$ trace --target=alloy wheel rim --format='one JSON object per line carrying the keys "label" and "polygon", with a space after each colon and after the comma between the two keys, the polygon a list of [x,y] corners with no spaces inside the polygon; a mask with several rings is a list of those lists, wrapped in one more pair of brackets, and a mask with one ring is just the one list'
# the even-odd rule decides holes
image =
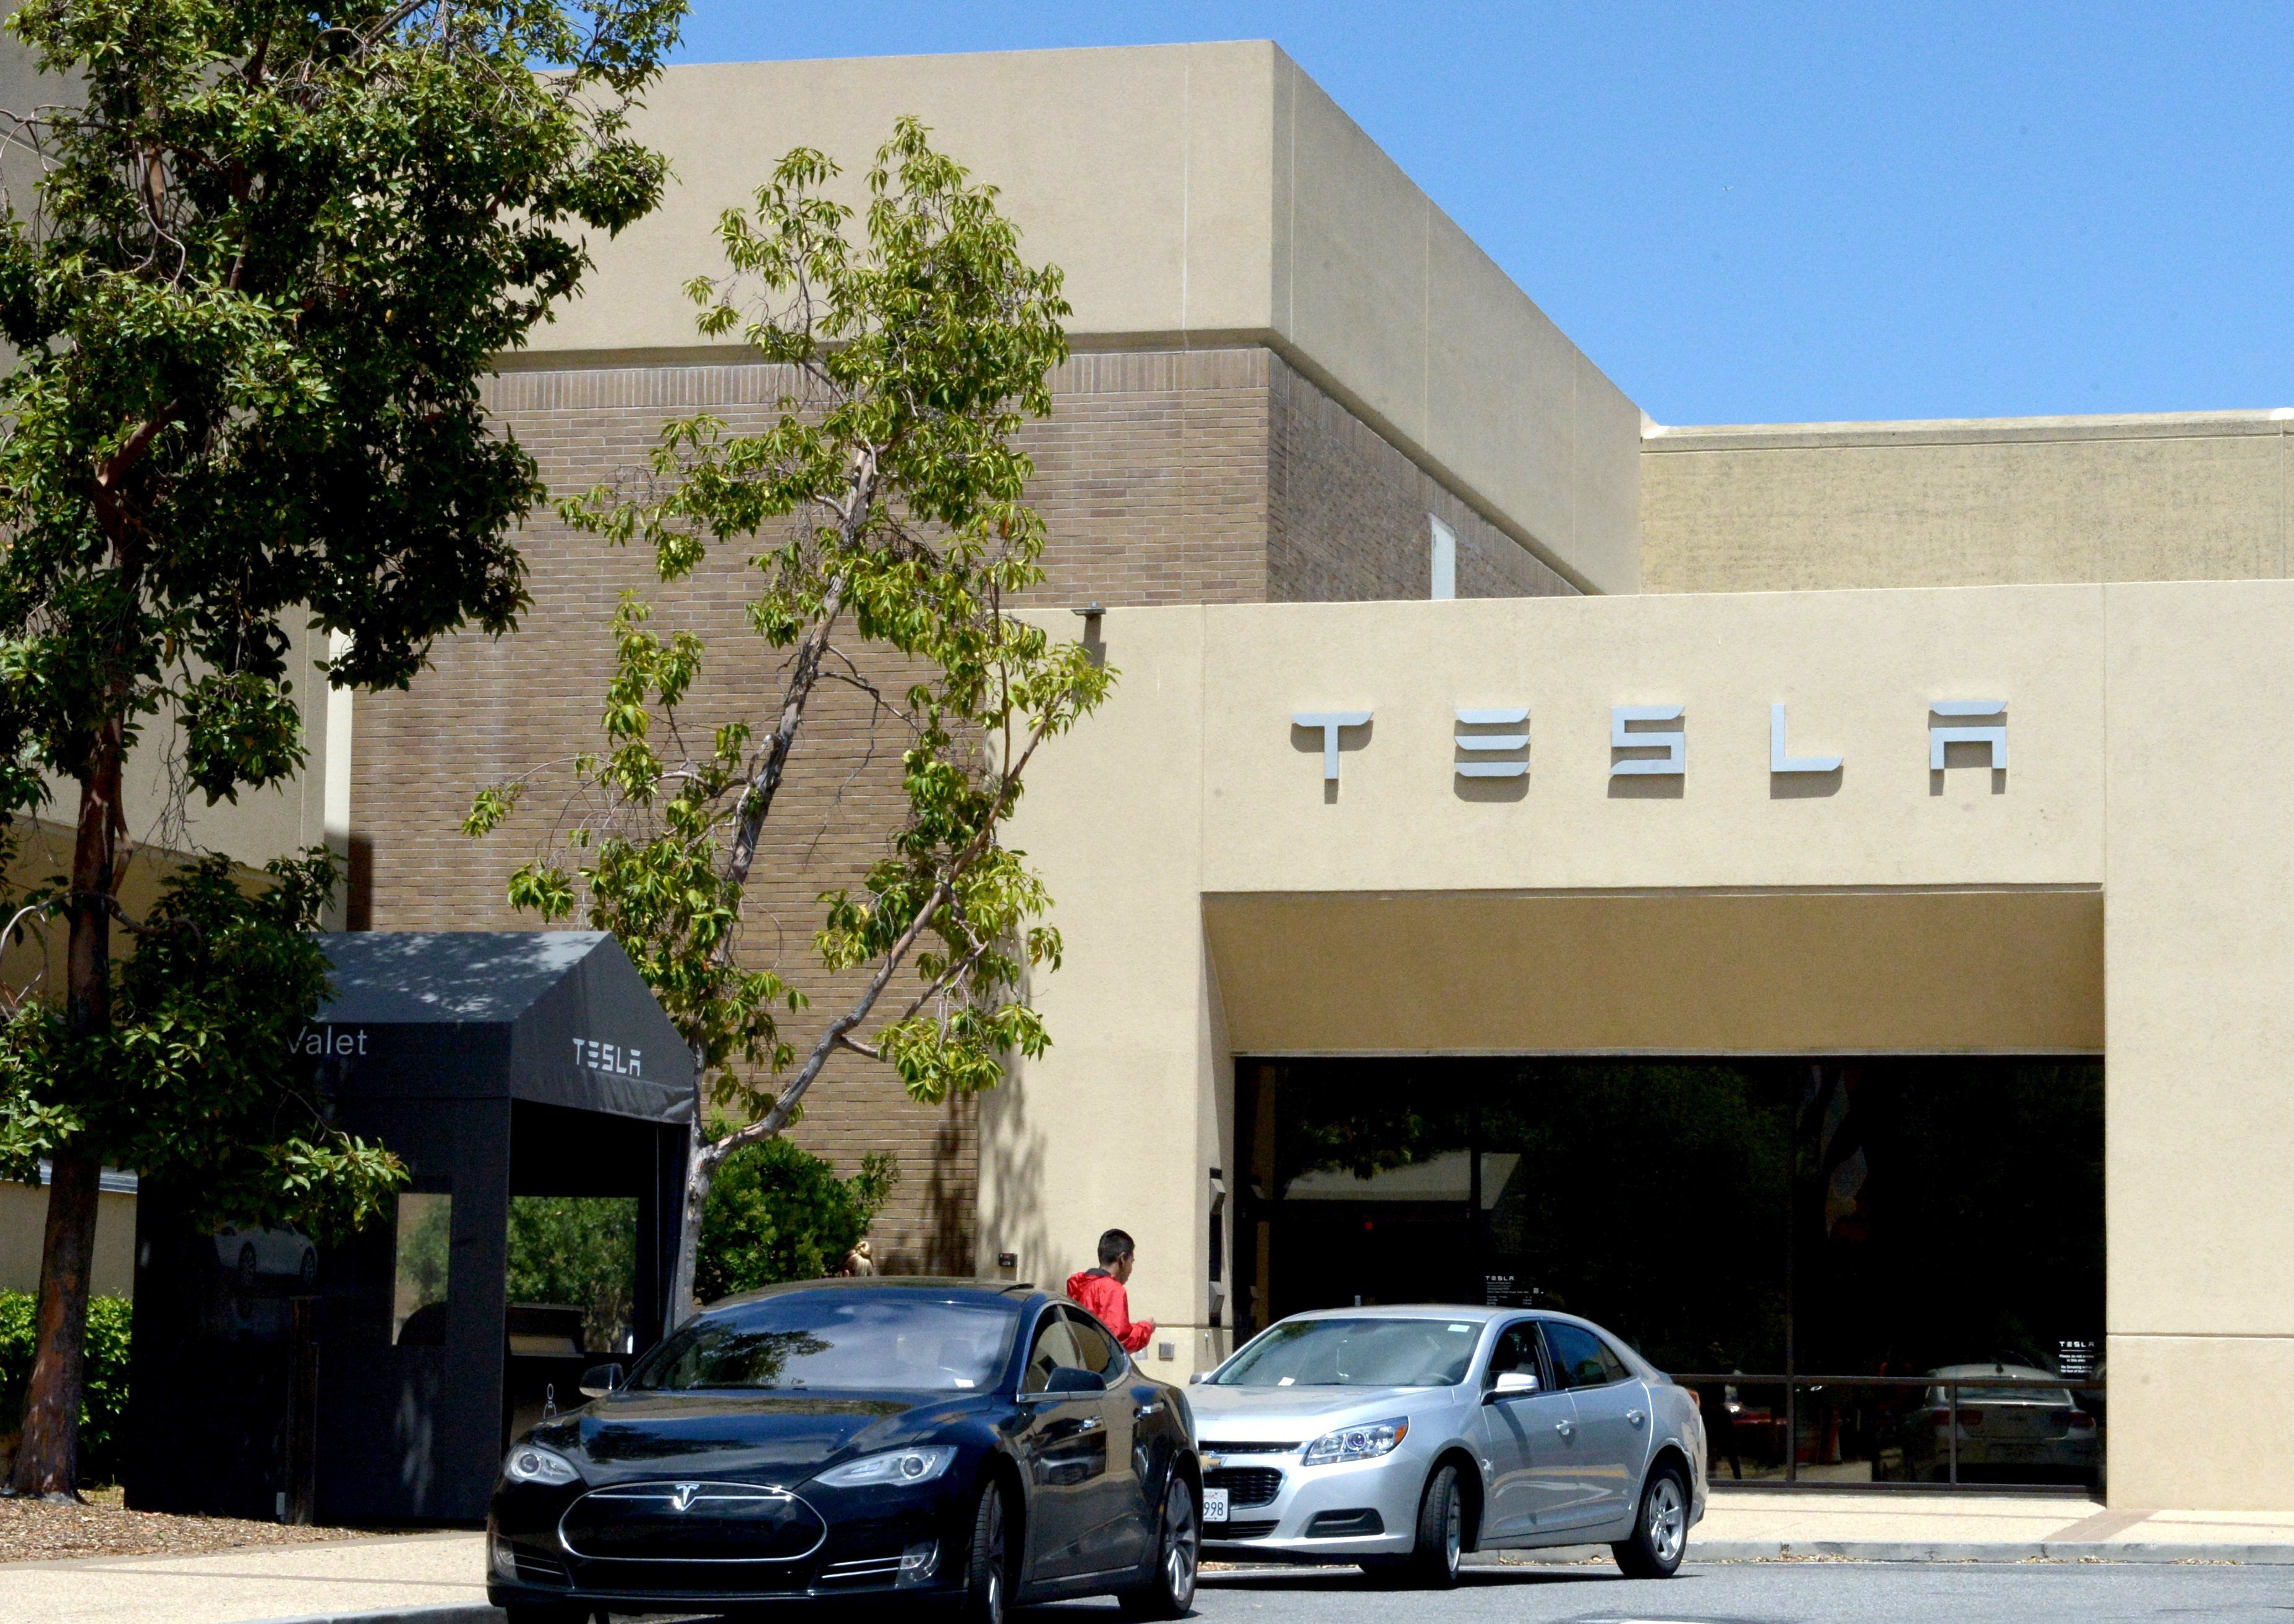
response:
{"label": "alloy wheel rim", "polygon": [[1685,1536],[1685,1521],[1680,1490],[1674,1480],[1669,1475],[1661,1479],[1652,1490],[1650,1528],[1651,1543],[1661,1561],[1672,1562],[1680,1553]]}
{"label": "alloy wheel rim", "polygon": [[1460,1563],[1462,1542],[1462,1508],[1453,1494],[1449,1502],[1445,1517],[1444,1548],[1446,1565],[1453,1575],[1458,1570]]}
{"label": "alloy wheel rim", "polygon": [[1170,1597],[1181,1609],[1190,1605],[1195,1585],[1196,1562],[1196,1537],[1192,1495],[1184,1482],[1175,1482],[1167,1504],[1165,1517],[1165,1569]]}

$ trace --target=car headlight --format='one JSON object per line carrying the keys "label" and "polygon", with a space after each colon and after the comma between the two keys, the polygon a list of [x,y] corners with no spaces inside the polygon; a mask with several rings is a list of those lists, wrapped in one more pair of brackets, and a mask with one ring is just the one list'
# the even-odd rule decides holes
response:
{"label": "car headlight", "polygon": [[945,1474],[957,1453],[953,1446],[928,1446],[890,1450],[862,1457],[824,1472],[813,1481],[822,1485],[835,1488],[854,1488],[878,1485],[907,1485],[929,1482]]}
{"label": "car headlight", "polygon": [[521,1443],[510,1450],[503,1464],[502,1475],[510,1482],[556,1485],[577,1483],[582,1481],[577,1469],[563,1456],[544,1447],[530,1443]]}
{"label": "car headlight", "polygon": [[1306,1445],[1301,1462],[1309,1466],[1378,1458],[1392,1451],[1406,1436],[1410,1422],[1402,1417],[1342,1429],[1324,1434]]}

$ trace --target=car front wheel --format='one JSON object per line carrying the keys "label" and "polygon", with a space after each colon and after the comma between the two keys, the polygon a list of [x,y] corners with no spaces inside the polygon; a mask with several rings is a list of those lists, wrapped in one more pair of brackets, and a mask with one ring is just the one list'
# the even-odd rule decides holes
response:
{"label": "car front wheel", "polygon": [[1447,1590],[1457,1585],[1462,1549],[1464,1508],[1455,1463],[1440,1465],[1429,1480],[1422,1499],[1413,1550],[1395,1575],[1411,1587]]}
{"label": "car front wheel", "polygon": [[1005,1624],[1010,1596],[1012,1567],[1006,1533],[1008,1523],[1005,1491],[992,1480],[983,1486],[976,1506],[967,1555],[961,1615],[965,1624]]}
{"label": "car front wheel", "polygon": [[1165,1620],[1187,1617],[1195,1592],[1200,1551],[1200,1528],[1192,1486],[1175,1470],[1167,1483],[1151,1557],[1152,1568],[1144,1583],[1118,1597],[1124,1618]]}
{"label": "car front wheel", "polygon": [[1676,1572],[1684,1556],[1688,1526],[1688,1497],[1677,1467],[1668,1463],[1651,1472],[1644,1486],[1639,1514],[1631,1538],[1612,1546],[1614,1556],[1623,1573],[1630,1578],[1655,1579],[1670,1578]]}

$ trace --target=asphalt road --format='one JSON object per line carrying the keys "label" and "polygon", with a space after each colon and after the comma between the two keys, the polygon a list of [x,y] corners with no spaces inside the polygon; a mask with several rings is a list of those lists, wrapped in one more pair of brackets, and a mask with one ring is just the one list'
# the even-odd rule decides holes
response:
{"label": "asphalt road", "polygon": [[[2078,1563],[1925,1564],[1798,1562],[1689,1565],[1670,1581],[1626,1581],[1607,1564],[1506,1569],[1468,1568],[1455,1592],[1431,1594],[1378,1589],[1350,1569],[1297,1569],[1270,1574],[1206,1574],[1199,1592],[1195,1615],[1208,1624],[1434,1624],[1563,1620],[1574,1624],[2077,1624],[2167,1620],[2228,1624],[2294,1620],[2294,1567]],[[1080,1603],[1027,1611],[1019,1616],[1037,1624],[1060,1624],[1112,1609],[1112,1604]]]}

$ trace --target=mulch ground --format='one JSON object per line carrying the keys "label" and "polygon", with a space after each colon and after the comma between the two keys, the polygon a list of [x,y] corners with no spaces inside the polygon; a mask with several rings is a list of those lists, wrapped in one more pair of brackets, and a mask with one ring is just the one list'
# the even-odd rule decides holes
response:
{"label": "mulch ground", "polygon": [[107,1556],[201,1555],[246,1547],[309,1543],[378,1536],[377,1531],[284,1525],[264,1522],[130,1511],[124,1506],[119,1488],[85,1490],[85,1506],[0,1498],[0,1563]]}

